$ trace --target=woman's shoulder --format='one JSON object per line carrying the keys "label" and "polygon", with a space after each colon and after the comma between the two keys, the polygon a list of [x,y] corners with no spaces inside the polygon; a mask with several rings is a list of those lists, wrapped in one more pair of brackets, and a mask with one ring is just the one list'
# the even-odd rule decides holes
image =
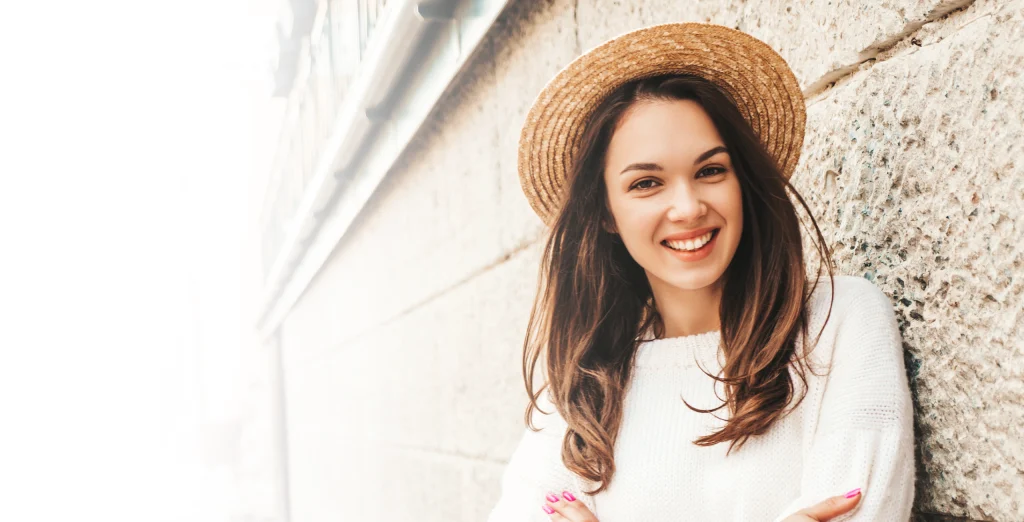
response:
{"label": "woman's shoulder", "polygon": [[[826,344],[831,350],[813,350],[826,359],[831,358],[833,349],[841,351],[843,346],[857,351],[890,350],[894,344],[900,346],[898,325],[892,302],[885,292],[871,281],[861,277],[850,275],[835,275],[833,289],[828,276],[821,276],[809,302],[809,335],[813,338],[821,331],[822,335],[817,345]],[[880,342],[864,342],[875,339]]]}
{"label": "woman's shoulder", "polygon": [[866,312],[874,312],[878,315],[892,314],[893,310],[890,298],[877,285],[865,278],[852,275],[833,275],[834,287],[828,275],[818,278],[816,286],[809,301],[810,314],[823,321],[831,305],[831,316],[846,319],[851,315],[862,315]]}

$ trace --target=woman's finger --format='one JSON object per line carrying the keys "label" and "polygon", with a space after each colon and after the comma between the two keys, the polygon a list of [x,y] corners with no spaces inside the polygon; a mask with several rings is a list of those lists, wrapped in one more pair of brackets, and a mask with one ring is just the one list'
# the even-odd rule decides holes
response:
{"label": "woman's finger", "polygon": [[564,491],[560,494],[548,493],[545,499],[544,510],[550,515],[553,522],[598,522],[597,519],[591,511],[569,491]]}
{"label": "woman's finger", "polygon": [[801,511],[798,514],[806,515],[819,522],[824,522],[850,511],[856,507],[862,497],[860,487],[844,495],[834,496]]}

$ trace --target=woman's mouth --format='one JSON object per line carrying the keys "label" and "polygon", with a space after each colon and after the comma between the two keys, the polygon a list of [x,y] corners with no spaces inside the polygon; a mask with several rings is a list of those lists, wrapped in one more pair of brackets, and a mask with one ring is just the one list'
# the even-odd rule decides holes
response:
{"label": "woman's mouth", "polygon": [[713,249],[720,229],[716,229],[700,237],[682,241],[671,241],[665,240],[661,242],[662,246],[669,250],[675,256],[685,261],[697,261],[706,257]]}

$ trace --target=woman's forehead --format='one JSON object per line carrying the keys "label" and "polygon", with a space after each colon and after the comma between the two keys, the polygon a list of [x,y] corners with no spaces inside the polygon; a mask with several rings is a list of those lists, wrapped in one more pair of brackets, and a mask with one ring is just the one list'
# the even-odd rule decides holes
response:
{"label": "woman's forehead", "polygon": [[709,149],[724,144],[712,120],[698,103],[690,100],[658,101],[641,101],[626,112],[612,134],[606,157],[606,168],[636,162],[691,162]]}

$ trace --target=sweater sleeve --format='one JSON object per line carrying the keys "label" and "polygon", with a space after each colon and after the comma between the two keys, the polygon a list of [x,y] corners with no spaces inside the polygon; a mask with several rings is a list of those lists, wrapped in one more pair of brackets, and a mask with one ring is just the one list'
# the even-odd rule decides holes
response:
{"label": "sweater sleeve", "polygon": [[550,416],[534,411],[534,426],[543,428],[536,433],[528,427],[524,428],[524,432],[505,469],[502,477],[500,495],[486,522],[550,522],[550,516],[542,511],[545,495],[549,492],[560,493],[568,489],[593,511],[591,498],[582,492],[580,479],[565,467],[561,458],[561,448],[566,428],[565,422],[546,398],[546,394],[542,394],[543,399],[537,402]]}
{"label": "sweater sleeve", "polygon": [[914,496],[914,446],[912,401],[904,365],[901,335],[889,298],[869,281],[858,278],[851,289],[850,301],[836,335],[831,368],[821,400],[817,426],[813,439],[805,452],[800,495],[776,518],[775,522],[831,496],[840,495],[856,488],[862,488],[862,499],[853,511],[831,520],[840,521],[904,522],[909,520]]}

